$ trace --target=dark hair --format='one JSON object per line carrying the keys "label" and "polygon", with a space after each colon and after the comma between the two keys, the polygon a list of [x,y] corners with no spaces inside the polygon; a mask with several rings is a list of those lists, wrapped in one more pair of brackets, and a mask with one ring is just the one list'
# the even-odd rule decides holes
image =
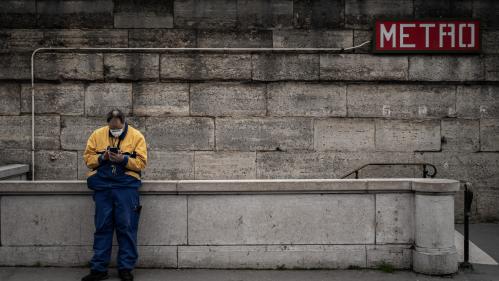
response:
{"label": "dark hair", "polygon": [[126,122],[125,121],[125,116],[121,110],[117,109],[112,109],[107,115],[106,119],[108,123],[109,123],[112,118],[119,118],[122,123]]}

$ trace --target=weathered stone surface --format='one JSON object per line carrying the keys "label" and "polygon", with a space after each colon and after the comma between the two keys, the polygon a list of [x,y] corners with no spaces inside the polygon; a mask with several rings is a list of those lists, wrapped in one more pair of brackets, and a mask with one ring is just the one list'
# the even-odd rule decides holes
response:
{"label": "weathered stone surface", "polygon": [[330,152],[257,152],[257,178],[262,179],[291,179],[314,178],[335,178],[334,154]]}
{"label": "weathered stone surface", "polygon": [[392,266],[397,269],[410,269],[412,265],[412,252],[411,245],[366,245],[367,263],[367,268],[378,268],[382,265],[388,264]]}
{"label": "weathered stone surface", "polygon": [[42,0],[37,0],[37,4],[36,8],[37,14],[37,26],[48,28],[113,28],[113,9],[114,5],[112,0],[86,0],[64,1]]}
{"label": "weathered stone surface", "polygon": [[252,79],[255,80],[271,81],[282,80],[319,80],[319,54],[253,54],[251,58],[252,62]]}
{"label": "weathered stone surface", "polygon": [[50,30],[44,30],[44,44],[48,46],[69,47],[128,47],[128,32],[125,30],[101,29],[86,30],[78,29],[70,29]]}
{"label": "weathered stone surface", "polygon": [[496,186],[491,188],[479,188],[478,190],[474,190],[474,194],[477,194],[476,204],[477,212],[481,221],[488,222],[496,222],[499,218],[499,207],[497,203],[499,199],[499,191]]}
{"label": "weathered stone surface", "polygon": [[414,0],[414,12],[416,18],[467,18],[472,17],[472,0],[448,0],[434,1]]}
{"label": "weathered stone surface", "polygon": [[307,118],[276,118],[258,118],[216,118],[216,143],[217,149],[246,151],[251,150],[276,150],[311,149],[313,146],[313,127],[312,120]]}
{"label": "weathered stone surface", "polygon": [[409,0],[394,0],[370,1],[354,0],[354,1],[345,1],[345,26],[357,28],[361,27],[365,28],[369,28],[374,20],[380,17],[397,18],[408,18],[413,16],[413,1]]}
{"label": "weathered stone surface", "polygon": [[175,150],[212,150],[214,147],[214,122],[212,118],[198,117],[174,117],[162,118],[150,117],[146,119],[146,131],[145,135],[150,149]]}
{"label": "weathered stone surface", "polygon": [[16,148],[12,149],[0,149],[0,154],[1,152],[2,157],[0,157],[0,165],[17,164],[31,164],[31,151],[27,149],[19,149]]}
{"label": "weathered stone surface", "polygon": [[394,85],[388,84],[382,85],[358,84],[347,85],[347,105],[349,117],[377,117],[407,119],[452,117],[456,115],[456,94],[455,86],[437,85]]}
{"label": "weathered stone surface", "polygon": [[30,73],[31,65],[31,53],[22,52],[24,53],[0,53],[0,79],[7,79],[24,80],[31,79],[31,71]]}
{"label": "weathered stone surface", "polygon": [[[4,29],[0,31],[0,38],[3,38],[0,42],[0,50],[11,51],[28,51],[33,50],[39,47],[42,47],[44,35],[43,31],[35,29],[36,30],[26,29]],[[3,22],[5,14],[1,14],[0,26],[4,27]],[[11,2],[9,1],[3,1],[1,5],[6,2]]]}
{"label": "weathered stone surface", "polygon": [[480,151],[499,151],[499,119],[480,119]]}
{"label": "weathered stone surface", "polygon": [[199,151],[194,153],[195,161],[195,179],[256,179],[256,152],[237,152],[227,151],[203,152]]}
{"label": "weathered stone surface", "polygon": [[245,84],[228,82],[230,83],[204,83],[191,85],[190,90],[190,115],[209,116],[264,116],[266,113],[266,96],[265,92],[266,88],[264,84]]}
{"label": "weathered stone surface", "polygon": [[77,153],[73,151],[40,150],[35,152],[35,180],[73,180],[77,179]]}
{"label": "weathered stone surface", "polygon": [[360,245],[250,245],[240,246],[179,246],[179,261],[178,266],[181,268],[216,268],[223,269],[230,268],[237,269],[246,268],[269,269],[315,269],[319,268],[330,269],[345,269],[353,267],[365,268],[366,259],[366,250],[364,246]]}
{"label": "weathered stone surface", "polygon": [[133,80],[159,80],[159,54],[120,53],[122,54],[104,54],[104,60],[105,78],[108,79]]}
{"label": "weathered stone surface", "polygon": [[133,85],[133,114],[137,116],[154,116],[189,115],[189,84],[177,83],[138,83]]}
{"label": "weathered stone surface", "polygon": [[87,116],[104,116],[111,110],[118,107],[126,116],[132,112],[132,83],[94,83],[87,86],[85,90],[85,112]]}
{"label": "weathered stone surface", "polygon": [[[31,149],[31,116],[0,116],[0,149]],[[60,145],[59,137],[60,133],[60,116],[35,116],[35,149],[58,149]]]}
{"label": "weathered stone surface", "polygon": [[471,86],[457,86],[457,113],[458,117],[471,118],[499,118],[499,100],[497,97],[499,93],[499,86],[493,85],[485,85],[481,86],[477,85]]}
{"label": "weathered stone surface", "polygon": [[496,47],[499,45],[499,31],[493,30],[485,30],[484,32],[483,30],[482,41],[482,52],[488,54],[499,54],[499,48]]}
{"label": "weathered stone surface", "polygon": [[370,194],[361,195],[343,194],[325,195],[327,194],[287,195],[262,195],[258,196],[250,195],[202,196],[190,196],[188,204],[188,238],[190,244],[204,245],[279,244],[374,244],[374,195]]}
{"label": "weathered stone surface", "polygon": [[197,37],[197,47],[204,48],[212,47],[221,48],[257,48],[264,47],[271,48],[273,43],[273,32],[270,30],[259,30],[237,31],[204,30],[199,30]]}
{"label": "weathered stone surface", "polygon": [[[35,86],[35,114],[45,114],[49,113],[65,115],[84,115],[84,84],[43,84],[37,83]],[[31,97],[32,93],[30,84],[23,84],[21,88],[21,113],[31,113],[32,111]]]}
{"label": "weathered stone surface", "polygon": [[398,244],[403,243],[412,244],[414,241],[414,222],[413,218],[415,210],[414,209],[414,194],[408,193],[401,193],[399,194],[376,194],[376,244]]}
{"label": "weathered stone surface", "polygon": [[488,29],[499,29],[499,17],[498,19],[497,14],[499,7],[497,1],[491,1],[483,0],[481,1],[473,1],[473,18],[481,19],[481,24],[483,28]]}
{"label": "weathered stone surface", "polygon": [[[105,116],[95,117],[87,117],[65,116],[61,118],[61,145],[64,150],[84,150],[89,137],[94,130],[107,125]],[[126,122],[133,127],[144,133],[145,129],[145,119],[138,117],[126,117]]]}
{"label": "weathered stone surface", "polygon": [[241,0],[236,1],[237,9],[237,27],[241,29],[270,29],[274,28],[276,29],[293,27],[293,17],[294,3],[290,0],[278,0],[274,1],[256,0],[251,1]]}
{"label": "weathered stone surface", "polygon": [[[84,161],[83,156],[84,151],[82,150],[78,151],[77,152],[77,179],[80,180],[86,180],[87,176],[87,172],[92,171],[86,165]],[[82,147],[79,149],[84,149],[84,147]]]}
{"label": "weathered stone surface", "polygon": [[17,0],[6,0],[0,2],[0,25],[3,28],[29,28],[36,27],[36,0],[25,0],[21,1]]}
{"label": "weathered stone surface", "polygon": [[114,13],[114,28],[173,28],[173,1],[154,0],[152,1],[143,1],[139,2],[131,0],[124,0],[115,2]]}
{"label": "weathered stone surface", "polygon": [[267,85],[268,99],[268,114],[272,116],[316,116],[320,117],[335,116],[346,116],[346,86],[341,84],[307,83],[299,83],[288,82],[284,83],[271,83]]}
{"label": "weathered stone surface", "polygon": [[[182,151],[150,151],[148,153],[148,162],[146,168],[143,173],[144,179],[161,180],[171,180],[194,179],[194,152]],[[146,139],[146,143],[150,140]]]}
{"label": "weathered stone surface", "polygon": [[466,81],[483,80],[484,78],[483,67],[481,58],[477,56],[438,56],[413,56],[409,57],[409,80],[424,81]]}
{"label": "weathered stone surface", "polygon": [[131,29],[128,31],[129,35],[129,47],[196,47],[196,30],[176,29]]}
{"label": "weathered stone surface", "polygon": [[36,78],[46,80],[99,80],[103,79],[103,59],[102,54],[98,54],[94,53],[90,54],[66,53],[41,53],[36,56],[35,63],[35,74]]}
{"label": "weathered stone surface", "polygon": [[320,79],[323,80],[407,80],[408,59],[404,56],[375,56],[367,54],[320,54]]}
{"label": "weathered stone surface", "polygon": [[485,58],[485,79],[488,81],[499,81],[499,56],[490,56]]}
{"label": "weathered stone surface", "polygon": [[0,100],[2,101],[0,104],[0,115],[19,115],[20,111],[20,86],[17,84],[0,84]]}
{"label": "weathered stone surface", "polygon": [[478,151],[480,143],[479,137],[480,133],[480,124],[479,120],[461,119],[443,119],[441,122],[441,132],[443,140],[442,143],[442,151]]}
{"label": "weathered stone surface", "polygon": [[416,121],[392,120],[375,120],[376,131],[375,138],[376,150],[380,151],[436,151],[440,150],[441,146],[440,122],[438,120]]}
{"label": "weathered stone surface", "polygon": [[273,47],[276,48],[342,48],[351,47],[353,43],[353,30],[275,30],[273,33]]}
{"label": "weathered stone surface", "polygon": [[453,152],[441,153],[417,153],[415,156],[415,160],[428,162],[434,164],[437,168],[438,172],[437,177],[441,178],[463,180],[471,182],[474,188],[477,187],[495,187],[499,186],[499,175],[497,172],[499,165],[499,154],[491,152],[471,153]]}
{"label": "weathered stone surface", "polygon": [[218,0],[202,2],[202,3],[192,0],[176,0],[174,3],[174,26],[181,28],[215,29],[234,28],[237,24],[237,0]]}
{"label": "weathered stone surface", "polygon": [[344,151],[375,150],[375,124],[373,120],[367,119],[332,118],[327,119],[321,119],[315,120],[314,127],[314,148],[321,151],[325,150]]}
{"label": "weathered stone surface", "polygon": [[161,72],[160,70],[161,79],[173,79],[196,80],[210,79],[231,80],[238,79],[243,80],[247,80],[251,79],[251,58],[249,54],[170,54],[166,53],[161,55]]}
{"label": "weathered stone surface", "polygon": [[294,24],[294,28],[317,29],[332,29],[344,26],[344,3],[340,1],[318,0],[320,1],[296,0],[293,2]]}
{"label": "weathered stone surface", "polygon": [[[353,32],[353,46],[357,46],[367,41],[372,41],[372,31],[370,30],[361,30],[355,29]],[[354,52],[357,53],[370,53],[372,49],[372,42],[370,42],[363,46],[355,49]]]}

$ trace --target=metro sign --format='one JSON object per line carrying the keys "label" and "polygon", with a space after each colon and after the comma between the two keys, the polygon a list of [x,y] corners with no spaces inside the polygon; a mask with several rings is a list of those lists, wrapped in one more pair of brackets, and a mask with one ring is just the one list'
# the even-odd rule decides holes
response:
{"label": "metro sign", "polygon": [[450,53],[454,52],[465,53],[475,53],[480,52],[480,23],[476,20],[426,20],[422,21],[398,20],[378,20],[375,24],[373,51],[375,53],[422,53],[427,52]]}

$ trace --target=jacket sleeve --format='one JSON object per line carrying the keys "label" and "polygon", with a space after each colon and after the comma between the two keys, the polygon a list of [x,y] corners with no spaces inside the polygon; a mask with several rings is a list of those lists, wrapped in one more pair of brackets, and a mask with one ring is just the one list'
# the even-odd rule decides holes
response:
{"label": "jacket sleeve", "polygon": [[84,153],[84,160],[87,167],[91,169],[95,169],[99,166],[100,162],[100,156],[101,155],[97,154],[96,147],[95,132],[90,135],[90,136],[87,142],[87,144]]}
{"label": "jacket sleeve", "polygon": [[147,148],[144,136],[141,134],[138,135],[138,140],[135,149],[136,157],[134,158],[128,156],[127,155],[125,160],[126,164],[125,167],[128,169],[133,170],[139,172],[144,169],[147,164]]}

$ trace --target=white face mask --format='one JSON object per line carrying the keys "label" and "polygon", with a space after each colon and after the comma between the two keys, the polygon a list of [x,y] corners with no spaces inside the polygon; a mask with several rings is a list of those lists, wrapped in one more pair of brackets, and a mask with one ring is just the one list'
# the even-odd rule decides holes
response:
{"label": "white face mask", "polygon": [[123,130],[124,129],[110,129],[111,134],[116,138],[117,138],[122,134]]}

